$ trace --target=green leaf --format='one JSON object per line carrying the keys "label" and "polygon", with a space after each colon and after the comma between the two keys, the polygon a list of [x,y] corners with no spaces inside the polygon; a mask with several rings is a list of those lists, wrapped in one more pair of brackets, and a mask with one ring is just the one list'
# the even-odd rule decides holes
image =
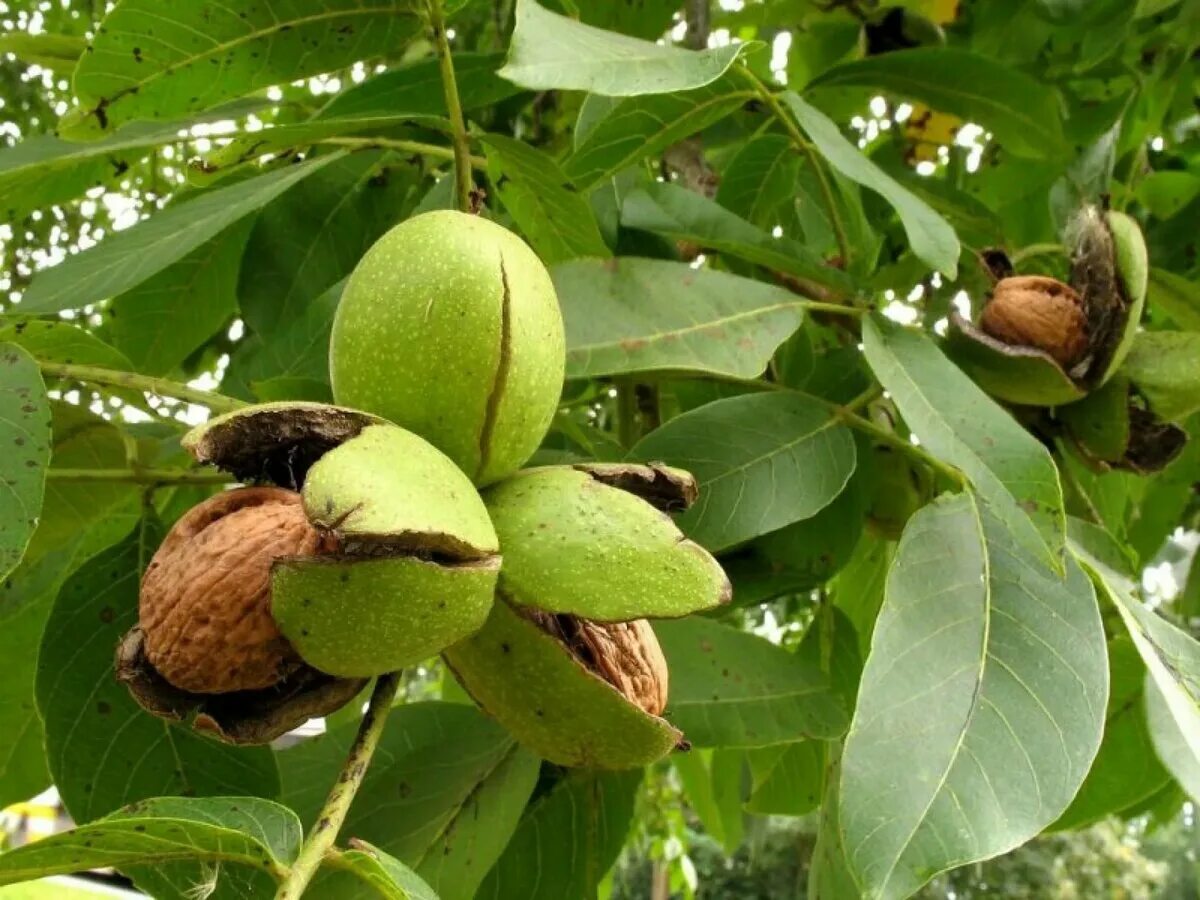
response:
{"label": "green leaf", "polygon": [[829,746],[828,742],[809,740],[751,750],[746,753],[753,776],[753,790],[744,807],[748,812],[758,815],[803,816],[818,808],[822,797]]}
{"label": "green leaf", "polygon": [[[0,584],[0,658],[8,660],[4,679],[0,680],[0,734],[7,735],[0,751],[0,805],[20,801],[36,794],[51,782],[46,766],[42,725],[33,699],[37,656],[29,650],[40,642],[47,615],[63,581],[86,560],[125,537],[141,517],[140,492],[137,485],[99,482],[91,483],[48,480],[40,520],[20,565]],[[115,427],[77,406],[53,404],[54,442],[51,462],[58,468],[126,468],[126,446],[122,435]]]}
{"label": "green leaf", "polygon": [[0,209],[10,221],[19,220],[32,211],[74,199],[89,189],[116,181],[135,163],[143,158],[154,146],[178,143],[180,133],[201,122],[240,117],[267,104],[264,98],[241,101],[184,121],[136,123],[121,129],[105,140],[82,144],[65,141],[50,135],[28,137],[11,147],[0,150]]}
{"label": "green leaf", "polygon": [[848,719],[844,704],[814,658],[788,651],[760,637],[698,616],[653,624],[671,670],[671,692],[666,716],[695,747],[754,748],[812,738],[832,739],[843,733]]}
{"label": "green leaf", "polygon": [[299,851],[301,826],[294,813],[279,804],[251,797],[194,798],[164,797],[137,802],[94,822],[0,855],[0,884],[9,884],[41,877],[107,867],[155,866],[181,860],[195,860],[265,869],[280,877]]}
{"label": "green leaf", "polygon": [[540,150],[520,141],[502,135],[488,134],[481,139],[487,148],[489,178],[504,206],[542,261],[549,265],[583,256],[607,257],[611,254],[601,235],[591,205],[561,170],[555,160]]}
{"label": "green leaf", "polygon": [[42,509],[45,486],[45,472],[50,460],[51,423],[49,402],[38,364],[28,352],[14,343],[0,344],[0,448],[0,507],[0,580],[7,576],[19,563],[34,532]]}
{"label": "green leaf", "polygon": [[865,656],[868,652],[877,617],[883,601],[886,580],[893,558],[895,545],[890,541],[868,534],[856,546],[854,555],[832,583],[831,589],[834,605],[844,613],[854,627],[860,652]]}
{"label": "green leaf", "polygon": [[784,92],[783,99],[826,161],[845,177],[881,195],[897,211],[913,252],[928,265],[952,279],[956,277],[960,248],[958,239],[950,225],[924,202],[885,173],[844,137],[836,124],[815,107],[809,105],[793,92]]}
{"label": "green leaf", "polygon": [[1119,634],[1108,643],[1110,690],[1103,740],[1099,752],[1083,785],[1067,810],[1054,824],[1054,829],[1075,829],[1091,824],[1108,815],[1116,814],[1145,800],[1166,785],[1170,778],[1155,752],[1146,718],[1148,705],[1143,693],[1146,677],[1146,669],[1131,639]]}
{"label": "green leaf", "polygon": [[628,96],[671,93],[701,87],[720,77],[751,44],[733,44],[705,51],[693,51],[637,39],[596,28],[546,10],[532,0],[517,0],[516,22],[506,63],[498,75],[531,90],[569,89],[586,91],[607,96]]}
{"label": "green leaf", "polygon": [[[254,261],[242,269],[238,292],[244,317],[249,328],[270,344],[278,343],[277,332],[304,315],[314,300],[350,273],[367,249],[402,216],[405,190],[404,178],[378,177],[387,154],[375,152],[342,156],[266,204],[255,221],[246,248],[246,259]],[[282,355],[292,358],[300,348],[288,345]]]}
{"label": "green leaf", "polygon": [[152,375],[166,375],[173,372],[237,313],[237,286],[240,267],[252,221],[247,219],[231,226],[214,238],[142,283],[114,298],[105,313],[105,333],[132,364],[124,367]]}
{"label": "green leaf", "polygon": [[[1159,616],[1139,600],[1136,587],[1118,545],[1098,527],[1072,520],[1071,549],[1116,609],[1147,669],[1155,691],[1146,690],[1146,703],[1150,712],[1151,734],[1157,745],[1165,739],[1172,752],[1162,760],[1176,776],[1181,771],[1200,771],[1200,644],[1188,634]],[[1154,710],[1154,703],[1161,699],[1165,709]],[[1169,728],[1160,722],[1165,716],[1174,726]],[[1200,782],[1192,785],[1200,792]],[[1156,691],[1162,698],[1151,696]]]}
{"label": "green leaf", "polygon": [[740,845],[744,835],[742,803],[742,773],[747,755],[742,751],[725,749],[709,750],[694,750],[687,753],[674,755],[671,760],[679,776],[689,804],[710,836],[720,844],[728,856],[734,854]]}
{"label": "green leaf", "polygon": [[840,744],[831,744],[829,751],[829,759],[825,780],[825,791],[821,804],[816,843],[813,852],[813,859],[808,881],[807,900],[837,900],[863,896],[847,861],[839,815],[840,804],[839,793],[842,749]]}
{"label": "green leaf", "polygon": [[231,794],[275,796],[279,791],[279,777],[270,748],[236,748],[201,737],[187,728],[161,720],[140,709],[113,674],[114,650],[123,634],[136,623],[140,577],[157,541],[144,525],[122,543],[87,562],[64,584],[47,622],[38,661],[37,703],[45,724],[47,756],[53,780],[75,822],[89,822],[129,803],[160,795],[218,796]]}
{"label": "green leaf", "polygon": [[837,65],[817,77],[806,89],[854,87],[872,88],[924,103],[938,111],[949,113],[986,127],[1006,149],[1019,156],[1062,158],[1071,152],[1062,129],[1061,103],[1055,91],[1044,81],[967,50],[943,46],[927,46],[879,54]]}
{"label": "green leaf", "polygon": [[61,119],[59,133],[71,139],[91,139],[129,121],[178,116],[208,108],[265,87],[335,70],[358,61],[393,52],[402,46],[421,28],[413,0],[327,0],[314,8],[304,4],[243,4],[234,9],[187,0],[165,8],[155,0],[121,0],[104,18],[74,73],[74,89],[80,105]]}
{"label": "green leaf", "polygon": [[438,900],[437,895],[417,874],[394,858],[365,841],[351,840],[355,849],[343,851],[331,856],[327,855],[323,865],[326,870],[345,872],[372,888],[372,895],[391,900]]}
{"label": "green leaf", "polygon": [[1147,674],[1145,688],[1145,710],[1152,747],[1150,756],[1160,769],[1165,765],[1167,771],[1193,800],[1200,795],[1200,761],[1172,711],[1170,704],[1151,676]]}
{"label": "green leaf", "polygon": [[[439,61],[435,58],[426,58],[404,64],[349,87],[332,98],[318,114],[316,119],[368,117],[383,115],[421,116],[444,116],[448,114],[441,78]],[[503,60],[502,54],[471,53],[454,52],[453,59],[457,89],[463,109],[470,110],[499,103],[519,92],[518,88],[506,80],[496,77],[496,72]]]}
{"label": "green leaf", "polygon": [[[863,534],[868,495],[863,468],[856,468],[855,473],[840,494],[830,504],[813,516],[756,539],[750,547],[772,572],[796,574],[798,589],[809,591],[829,581],[850,559]],[[856,451],[856,459],[866,452],[861,441]]]}
{"label": "green leaf", "polygon": [[[448,703],[421,703],[395,708],[373,764],[347,818],[342,834],[370,841],[417,872],[445,900],[470,900],[512,835],[538,776],[538,760],[520,747],[495,723],[470,706]],[[283,799],[306,822],[313,822],[353,740],[357,726],[349,723],[279,754],[283,780]],[[314,887],[313,898],[346,896],[335,888],[342,882],[321,878]]]}
{"label": "green leaf", "polygon": [[1132,347],[1121,369],[1145,397],[1156,415],[1167,420],[1183,419],[1200,409],[1200,332],[1143,332],[1135,335]]}
{"label": "green leaf", "polygon": [[58,72],[68,73],[74,68],[87,46],[86,40],[80,36],[46,33],[31,33],[18,29],[0,34],[0,54],[11,54],[26,65],[35,65]]}
{"label": "green leaf", "polygon": [[636,793],[643,776],[642,770],[609,773],[572,771],[529,806],[511,840],[475,895],[475,900],[559,900],[566,897],[594,897],[600,880],[617,859],[634,819]]}
{"label": "green leaf", "polygon": [[188,201],[174,204],[135,226],[109,236],[97,245],[39,273],[22,298],[22,312],[42,313],[73,309],[100,302],[134,287],[181,259],[243,217],[257,210],[296,184],[338,159],[336,154],[285,168],[203,194]]}
{"label": "green leaf", "polygon": [[1057,470],[1047,449],[953,365],[928,338],[918,332],[900,327],[877,316],[865,322],[863,331],[865,356],[883,386],[888,390],[910,428],[931,453],[961,470],[978,492],[1008,524],[1018,542],[1058,568],[1063,545],[1065,525],[1062,493]]}
{"label": "green leaf", "polygon": [[688,470],[696,477],[700,491],[699,501],[677,519],[681,530],[715,553],[817,514],[841,494],[856,467],[856,451],[853,436],[825,404],[795,391],[737,396],[711,403],[674,418],[641,440],[629,453],[632,460],[661,460]]}
{"label": "green leaf", "polygon": [[847,858],[866,898],[907,898],[939,871],[1009,851],[1039,833],[1065,810],[1084,779],[1100,745],[1108,687],[1103,628],[1090,582],[1073,563],[1064,582],[1012,538],[1007,523],[968,493],[945,497],[914,515],[904,532],[889,579],[842,761],[840,814]]}
{"label": "green leaf", "polygon": [[776,224],[775,213],[794,193],[800,168],[800,154],[788,137],[778,134],[764,134],[755,137],[741,145],[723,169],[715,200],[736,215],[761,228],[767,228]]}
{"label": "green leaf", "polygon": [[124,371],[133,371],[133,365],[128,356],[89,331],[71,322],[52,319],[42,319],[16,314],[0,315],[0,342],[8,342],[19,345],[38,361],[92,365]]}
{"label": "green leaf", "polygon": [[673,144],[709,127],[732,113],[755,95],[729,75],[698,89],[680,93],[592,103],[585,103],[584,110],[592,106],[599,115],[582,136],[577,132],[574,152],[562,163],[565,172],[580,189],[587,189],[602,179],[642,160],[656,155]]}
{"label": "green leaf", "polygon": [[1146,303],[1152,311],[1165,313],[1178,327],[1191,331],[1200,331],[1200,289],[1191,281],[1181,276],[1160,268],[1151,268],[1149,276],[1147,298]]}
{"label": "green leaf", "polygon": [[854,282],[840,270],[830,266],[803,244],[786,238],[776,238],[731,213],[715,202],[678,184],[653,182],[628,194],[621,207],[621,223],[624,227],[659,233],[672,239],[698,243],[703,248],[734,256],[778,272],[809,280],[847,295],[855,292]]}
{"label": "green leaf", "polygon": [[694,269],[680,262],[624,257],[611,260],[581,260],[555,266],[552,275],[563,312],[567,344],[567,378],[588,378],[629,372],[688,371],[752,378],[763,372],[777,347],[802,324],[804,300],[784,289],[710,269]]}
{"label": "green leaf", "polygon": [[328,349],[333,317],[345,285],[345,278],[307,304],[299,315],[264,335],[250,334],[234,353],[222,383],[223,389],[247,398],[255,398],[264,402],[304,399],[316,402],[333,402],[328,371]]}
{"label": "green leaf", "polygon": [[1148,209],[1153,216],[1160,219],[1168,219],[1185,209],[1200,193],[1200,178],[1190,172],[1166,170],[1153,171],[1137,185],[1137,197]]}

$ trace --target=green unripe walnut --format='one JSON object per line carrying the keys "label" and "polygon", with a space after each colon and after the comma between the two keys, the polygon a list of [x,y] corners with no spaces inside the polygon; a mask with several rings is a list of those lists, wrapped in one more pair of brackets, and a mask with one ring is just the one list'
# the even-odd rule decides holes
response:
{"label": "green unripe walnut", "polygon": [[564,373],[565,345],[561,315],[550,275],[532,250],[519,237],[489,220],[453,211],[435,211],[407,220],[384,235],[365,255],[348,280],[334,320],[330,349],[331,382],[336,402],[377,414],[424,437],[457,463],[479,485],[491,484],[516,471],[535,451],[549,427],[557,405]]}
{"label": "green unripe walnut", "polygon": [[683,536],[665,511],[686,508],[695,498],[695,485],[689,474],[662,466],[595,465],[535,469],[523,472],[483,493],[505,556],[495,605],[484,629],[445,651],[445,659],[469,694],[520,741],[542,757],[560,765],[617,769],[649,764],[681,742],[682,736],[662,715],[667,701],[668,667],[646,617],[677,617],[728,602],[732,590],[722,568],[707,552]]}

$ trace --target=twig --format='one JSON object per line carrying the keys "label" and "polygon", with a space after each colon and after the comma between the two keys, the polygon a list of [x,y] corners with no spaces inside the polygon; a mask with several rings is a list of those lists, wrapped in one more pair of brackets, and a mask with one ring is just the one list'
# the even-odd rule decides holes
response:
{"label": "twig", "polygon": [[744,65],[739,65],[734,67],[753,88],[755,92],[767,105],[774,116],[786,130],[793,143],[807,156],[817,176],[824,202],[827,208],[843,265],[850,261],[850,248],[846,234],[823,162],[815,147],[805,137],[791,116],[768,87]]}
{"label": "twig", "polygon": [[[344,147],[351,149],[388,149],[410,154],[415,154],[451,160],[456,160],[456,152],[454,148],[440,146],[423,142],[375,137],[342,137],[323,139],[317,142],[324,145]],[[471,167],[482,169],[486,168],[486,159],[478,156],[468,156]]]}
{"label": "twig", "polygon": [[39,361],[39,365],[44,376],[78,381],[111,387],[141,391],[204,406],[216,413],[230,412],[243,408],[246,404],[239,400],[217,393],[194,388],[170,380],[96,366],[69,364]]}
{"label": "twig", "polygon": [[338,779],[328,796],[314,826],[308,835],[295,862],[277,890],[274,900],[299,900],[319,868],[326,855],[332,848],[378,744],[400,684],[400,672],[392,672],[378,678],[355,740],[345,761]]}
{"label": "twig", "polygon": [[459,209],[464,212],[471,212],[474,206],[472,195],[474,188],[471,167],[472,162],[469,150],[469,140],[457,87],[456,78],[445,23],[442,0],[428,0],[428,17],[439,62],[444,93],[450,121],[454,152],[456,188]]}

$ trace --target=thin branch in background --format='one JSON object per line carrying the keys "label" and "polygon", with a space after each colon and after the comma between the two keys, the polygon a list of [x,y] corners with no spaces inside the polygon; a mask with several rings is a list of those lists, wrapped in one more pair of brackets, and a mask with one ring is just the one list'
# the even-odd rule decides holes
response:
{"label": "thin branch in background", "polygon": [[787,132],[795,146],[805,154],[816,173],[824,202],[836,237],[842,264],[847,264],[850,259],[850,248],[846,233],[823,159],[801,131],[792,117],[782,105],[773,91],[743,64],[734,68],[753,88]]}
{"label": "thin branch in background", "polygon": [[685,10],[685,19],[687,28],[685,42],[690,49],[701,50],[706,48],[710,32],[710,0],[688,0]]}

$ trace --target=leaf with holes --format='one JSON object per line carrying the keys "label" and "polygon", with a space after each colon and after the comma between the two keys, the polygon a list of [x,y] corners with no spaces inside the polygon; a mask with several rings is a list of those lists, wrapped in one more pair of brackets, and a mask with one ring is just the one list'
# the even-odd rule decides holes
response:
{"label": "leaf with holes", "polygon": [[916,513],[906,527],[889,577],[842,759],[839,815],[846,857],[865,898],[907,898],[940,871],[1007,852],[1035,836],[1064,812],[1085,778],[1100,745],[1108,692],[1104,630],[1092,587],[1080,567],[1069,563],[1065,581],[1014,540],[1005,522],[969,492],[943,498]]}
{"label": "leaf with holes", "polygon": [[11,343],[2,343],[0,347],[0,448],[0,521],[0,581],[18,565],[37,526],[43,503],[47,465],[50,459],[51,424],[49,403],[38,365],[25,349]]}
{"label": "leaf with holes", "polygon": [[[8,660],[5,677],[0,683],[0,733],[6,736],[0,755],[0,805],[30,798],[50,784],[41,720],[35,705],[36,655],[28,650],[40,642],[46,620],[62,582],[85,562],[127,536],[141,516],[141,491],[132,483],[63,481],[48,479],[41,518],[20,565],[0,584],[0,658]],[[56,402],[52,409],[54,436],[52,463],[57,468],[121,469],[127,466],[125,437],[113,425],[76,406]]]}
{"label": "leaf with holes", "polygon": [[47,876],[107,867],[131,868],[191,860],[264,870],[281,879],[300,848],[300,824],[292,810],[275,803],[251,797],[195,798],[163,797],[136,802],[95,822],[38,841],[0,855],[0,885]]}
{"label": "leaf with holes", "polygon": [[356,61],[397,51],[421,29],[416,0],[323,0],[315,4],[286,0],[230,6],[191,2],[164,5],[156,0],[122,0],[105,15],[74,73],[74,88],[79,104],[59,122],[59,133],[71,139],[94,139],[127,122],[181,115],[202,110],[259,89],[348,66]]}
{"label": "leaf with holes", "polygon": [[680,415],[645,437],[629,453],[631,460],[662,461],[688,470],[697,478],[700,499],[677,520],[682,531],[714,553],[814,516],[841,494],[854,471],[857,457],[853,436],[828,407],[811,397],[793,392],[774,392],[733,397],[711,403]]}

